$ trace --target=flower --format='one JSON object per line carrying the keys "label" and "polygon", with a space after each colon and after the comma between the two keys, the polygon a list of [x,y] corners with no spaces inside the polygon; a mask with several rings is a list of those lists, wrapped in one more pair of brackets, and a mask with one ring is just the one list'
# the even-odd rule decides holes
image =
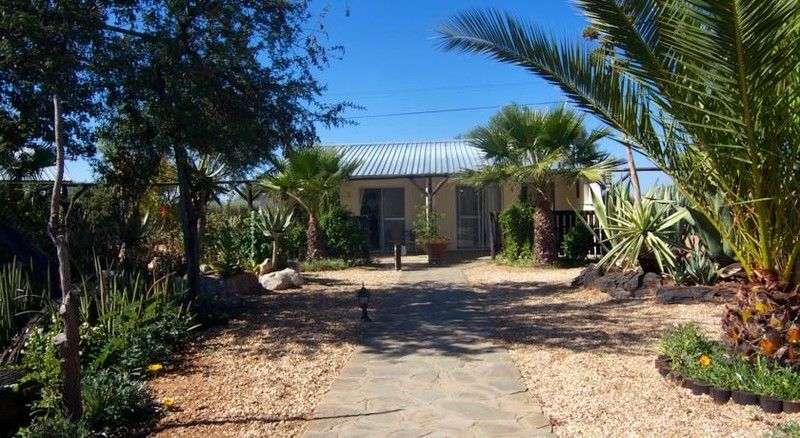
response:
{"label": "flower", "polygon": [[152,373],[155,373],[159,371],[163,368],[163,365],[161,364],[150,364],[149,366],[148,364],[147,370]]}
{"label": "flower", "polygon": [[175,404],[175,400],[171,398],[167,398],[162,401],[162,405],[167,409],[171,409]]}
{"label": "flower", "polygon": [[708,366],[710,365],[712,360],[711,359],[708,355],[702,355],[699,360],[700,365],[704,366]]}

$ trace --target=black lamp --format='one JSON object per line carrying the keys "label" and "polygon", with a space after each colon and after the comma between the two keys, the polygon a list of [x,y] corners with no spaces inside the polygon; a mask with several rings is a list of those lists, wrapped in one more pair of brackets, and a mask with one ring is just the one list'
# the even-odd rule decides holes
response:
{"label": "black lamp", "polygon": [[367,308],[369,303],[370,295],[369,291],[365,287],[362,281],[362,287],[357,294],[358,305],[362,309],[361,320],[363,321],[370,322],[372,321],[368,315]]}

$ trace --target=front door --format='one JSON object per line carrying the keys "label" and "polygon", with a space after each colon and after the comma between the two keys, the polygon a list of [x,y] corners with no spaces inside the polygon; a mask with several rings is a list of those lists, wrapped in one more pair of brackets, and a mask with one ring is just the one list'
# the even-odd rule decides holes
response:
{"label": "front door", "polygon": [[367,225],[370,248],[374,250],[391,250],[395,244],[403,244],[405,240],[405,201],[403,188],[386,188],[382,189],[362,189],[361,214]]}
{"label": "front door", "polygon": [[482,188],[478,188],[470,186],[456,186],[457,230],[457,249],[485,249],[489,247],[489,239],[488,234],[490,230],[489,211],[498,212],[500,203],[499,188],[495,185]]}

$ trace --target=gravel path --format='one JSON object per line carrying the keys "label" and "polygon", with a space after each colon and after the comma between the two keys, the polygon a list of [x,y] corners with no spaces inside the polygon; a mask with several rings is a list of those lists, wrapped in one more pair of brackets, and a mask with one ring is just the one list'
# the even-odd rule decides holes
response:
{"label": "gravel path", "polygon": [[669,326],[683,322],[698,322],[712,337],[718,334],[722,305],[704,304],[678,305],[660,305],[647,301],[614,301],[606,293],[572,288],[568,284],[579,274],[579,269],[546,269],[516,268],[482,264],[464,269],[465,276],[476,290],[483,292],[484,301],[500,337],[505,342],[531,393],[541,404],[555,426],[558,436],[698,436],[760,436],[775,424],[790,420],[800,421],[800,414],[766,414],[757,407],[744,407],[732,404],[714,405],[707,396],[698,396],[667,381],[658,374],[653,365],[659,335]]}
{"label": "gravel path", "polygon": [[529,396],[519,373],[505,349],[496,345],[491,324],[475,293],[466,284],[459,267],[432,267],[416,265],[404,269],[399,288],[382,291],[381,310],[365,334],[362,344],[315,412],[316,418],[311,424],[306,437],[405,436],[411,437],[492,436],[550,436],[551,424]]}
{"label": "gravel path", "polygon": [[225,326],[205,330],[198,341],[162,375],[152,380],[149,385],[159,402],[170,398],[175,404],[160,420],[154,430],[154,436],[175,437],[230,437],[295,436],[301,435],[316,404],[351,355],[360,335],[359,311],[355,305],[355,293],[363,280],[369,289],[378,290],[397,283],[398,273],[385,269],[348,269],[348,270],[303,275],[311,281],[301,289],[290,290],[268,295],[247,298],[247,311]]}

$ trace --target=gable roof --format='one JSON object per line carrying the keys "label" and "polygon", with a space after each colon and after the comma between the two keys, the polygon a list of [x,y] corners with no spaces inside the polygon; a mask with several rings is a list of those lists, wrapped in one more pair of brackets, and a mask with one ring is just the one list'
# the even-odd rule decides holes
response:
{"label": "gable roof", "polygon": [[343,159],[348,162],[357,161],[361,163],[352,175],[352,179],[369,179],[422,176],[448,176],[469,169],[476,169],[488,163],[482,152],[470,144],[469,140],[448,140],[441,141],[384,142],[380,143],[328,144],[322,146],[335,148],[343,154]]}

